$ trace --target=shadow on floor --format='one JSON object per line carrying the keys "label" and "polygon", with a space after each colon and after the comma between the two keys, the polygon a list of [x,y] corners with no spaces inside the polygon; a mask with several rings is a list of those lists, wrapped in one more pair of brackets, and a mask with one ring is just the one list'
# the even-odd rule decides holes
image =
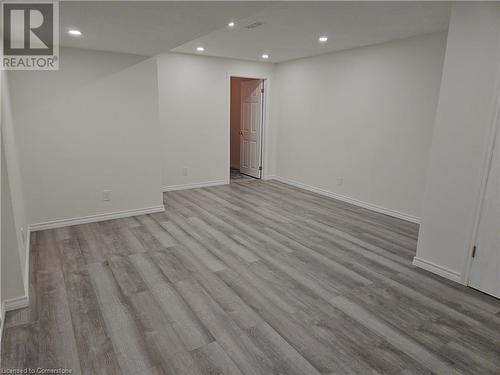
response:
{"label": "shadow on floor", "polygon": [[259,179],[240,173],[241,172],[237,169],[230,169],[230,183],[235,182],[250,181],[257,180]]}

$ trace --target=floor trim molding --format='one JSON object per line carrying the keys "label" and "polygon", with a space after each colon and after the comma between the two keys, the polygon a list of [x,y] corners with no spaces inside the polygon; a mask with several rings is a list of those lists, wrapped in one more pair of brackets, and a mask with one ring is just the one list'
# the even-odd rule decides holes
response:
{"label": "floor trim molding", "polygon": [[281,182],[319,194],[332,198],[336,199],[361,207],[380,213],[408,221],[413,223],[420,224],[420,218],[394,210],[386,208],[336,193],[299,182],[286,178],[274,175],[272,176],[268,176],[268,179],[272,180],[273,179],[277,181]]}
{"label": "floor trim molding", "polygon": [[415,256],[412,263],[415,266],[436,274],[443,277],[461,284],[463,284],[460,273],[449,269],[432,262],[419,258]]}
{"label": "floor trim molding", "polygon": [[3,303],[4,303],[4,311],[7,312],[27,307],[29,306],[29,297],[26,295],[18,297],[17,297],[5,300]]}
{"label": "floor trim molding", "polygon": [[102,221],[140,215],[150,214],[153,213],[162,212],[166,209],[162,204],[157,206],[127,210],[109,213],[93,215],[76,218],[65,219],[33,224],[29,224],[29,231],[32,232],[69,226]]}
{"label": "floor trim molding", "polygon": [[228,184],[226,180],[216,180],[214,181],[209,181],[194,183],[183,184],[175,185],[165,186],[162,188],[163,192],[182,190],[206,187],[215,186]]}

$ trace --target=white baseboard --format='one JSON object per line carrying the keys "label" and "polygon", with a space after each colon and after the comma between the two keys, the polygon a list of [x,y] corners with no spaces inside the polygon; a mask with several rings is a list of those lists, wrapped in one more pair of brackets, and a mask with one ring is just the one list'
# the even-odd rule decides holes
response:
{"label": "white baseboard", "polygon": [[29,229],[31,232],[75,225],[108,220],[148,214],[165,211],[165,207],[162,204],[157,206],[128,210],[82,217],[58,220],[40,223],[30,224]]}
{"label": "white baseboard", "polygon": [[415,256],[413,259],[413,264],[415,266],[436,274],[443,277],[459,283],[463,283],[460,273],[434,263],[422,259]]}
{"label": "white baseboard", "polygon": [[383,207],[366,202],[353,198],[329,191],[298,182],[290,179],[278,176],[268,176],[268,179],[272,179],[297,187],[332,198],[336,199],[361,207],[380,213],[384,214],[418,224],[420,223],[420,218],[394,210]]}
{"label": "white baseboard", "polygon": [[216,180],[214,181],[209,181],[196,183],[182,184],[176,185],[164,186],[163,189],[164,192],[189,189],[206,187],[222,185],[228,184],[226,180]]}
{"label": "white baseboard", "polygon": [[19,297],[17,297],[10,299],[8,299],[3,302],[4,304],[4,308],[5,312],[16,310],[22,308],[28,307],[29,305],[29,299],[27,295]]}

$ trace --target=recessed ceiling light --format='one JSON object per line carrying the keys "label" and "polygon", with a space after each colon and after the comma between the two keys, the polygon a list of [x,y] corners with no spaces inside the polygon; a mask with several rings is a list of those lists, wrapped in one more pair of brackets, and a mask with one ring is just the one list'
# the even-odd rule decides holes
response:
{"label": "recessed ceiling light", "polygon": [[75,29],[70,29],[69,31],[68,29],[68,34],[72,36],[81,36],[82,34],[83,33],[79,30]]}
{"label": "recessed ceiling light", "polygon": [[228,27],[234,27],[235,26],[235,22],[232,21],[228,23]]}
{"label": "recessed ceiling light", "polygon": [[319,40],[319,42],[323,43],[327,41],[328,39],[328,37],[326,36],[320,36],[318,40]]}
{"label": "recessed ceiling light", "polygon": [[200,46],[199,46],[195,49],[199,52],[202,52],[206,49],[204,47]]}
{"label": "recessed ceiling light", "polygon": [[262,56],[262,59],[269,59],[269,54],[262,54],[261,58]]}

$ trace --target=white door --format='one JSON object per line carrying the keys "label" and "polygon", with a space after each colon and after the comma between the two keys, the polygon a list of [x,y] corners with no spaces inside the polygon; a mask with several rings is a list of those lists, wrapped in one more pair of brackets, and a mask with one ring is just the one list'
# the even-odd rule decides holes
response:
{"label": "white door", "polygon": [[263,80],[245,80],[241,82],[241,112],[240,135],[240,172],[257,178],[261,178],[261,140],[262,118],[263,88]]}
{"label": "white door", "polygon": [[469,281],[470,286],[500,299],[500,128],[497,133],[486,189],[479,225],[475,252],[472,262]]}

